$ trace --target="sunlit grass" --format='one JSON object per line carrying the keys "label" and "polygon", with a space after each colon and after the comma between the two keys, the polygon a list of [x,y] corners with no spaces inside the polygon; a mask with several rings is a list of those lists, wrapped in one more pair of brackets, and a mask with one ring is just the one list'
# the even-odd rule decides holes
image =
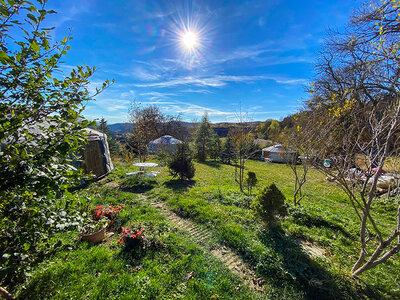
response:
{"label": "sunlit grass", "polygon": [[[192,181],[182,182],[171,177],[166,167],[160,169],[156,180],[151,182],[128,178],[125,173],[135,170],[131,163],[116,162],[116,168],[112,174],[99,183],[95,183],[78,192],[90,196],[89,207],[100,204],[126,205],[121,214],[121,226],[130,222],[141,222],[163,230],[164,234],[160,237],[161,245],[156,251],[150,251],[140,258],[133,258],[125,254],[117,244],[118,237],[114,236],[102,244],[93,246],[76,241],[77,233],[66,234],[64,244],[71,244],[72,250],[66,249],[41,264],[25,285],[27,289],[19,288],[21,298],[48,298],[69,299],[73,298],[148,299],[171,299],[177,297],[188,299],[208,299],[214,295],[219,295],[220,299],[250,299],[258,296],[241,285],[240,280],[206,252],[190,241],[165,220],[158,210],[147,204],[137,194],[143,193],[160,201],[165,201],[170,208],[183,217],[188,218],[211,231],[215,240],[232,248],[265,280],[265,294],[262,298],[294,299],[309,298],[395,298],[400,296],[399,255],[374,269],[363,274],[359,282],[350,277],[350,270],[358,254],[358,222],[352,208],[341,190],[312,168],[303,192],[307,195],[302,201],[300,208],[292,208],[293,176],[289,167],[281,164],[272,164],[256,161],[248,161],[245,168],[256,173],[259,181],[251,196],[241,193],[235,179],[235,167],[211,161],[204,163],[195,163],[196,174]],[[289,214],[270,229],[263,228],[249,208],[252,200],[260,189],[273,181],[286,197]],[[386,232],[394,224],[396,215],[393,199],[379,199],[374,207],[376,219]],[[306,241],[324,250],[324,256],[312,257],[300,247],[300,241]],[[186,280],[190,272],[196,273],[196,280]]]}

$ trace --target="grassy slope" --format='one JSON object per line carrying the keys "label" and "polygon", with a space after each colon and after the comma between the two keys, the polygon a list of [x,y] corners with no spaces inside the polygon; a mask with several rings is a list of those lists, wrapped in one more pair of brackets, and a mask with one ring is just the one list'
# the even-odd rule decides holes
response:
{"label": "grassy slope", "polygon": [[[350,270],[358,254],[358,223],[354,213],[343,192],[314,170],[310,170],[309,179],[305,187],[306,197],[303,201],[300,209],[289,208],[290,214],[275,227],[270,230],[261,229],[247,206],[251,200],[240,194],[234,180],[234,167],[211,162],[196,164],[196,175],[193,181],[185,186],[165,175],[161,177],[162,185],[150,192],[153,196],[165,200],[178,213],[205,225],[214,230],[220,241],[232,247],[257,269],[258,273],[265,278],[270,295],[280,297],[284,295],[310,298],[319,297],[335,298],[384,297],[400,297],[399,254],[385,264],[363,274],[358,282],[350,278]],[[256,172],[259,180],[258,188],[262,188],[268,183],[275,182],[288,199],[292,199],[293,179],[289,166],[275,164],[267,164],[255,161],[249,161],[246,166],[250,170]],[[375,208],[377,212],[376,217],[384,232],[395,225],[396,214],[395,205],[380,200]],[[297,241],[299,237],[323,247],[327,254],[325,258],[312,259],[302,251]]]}
{"label": "grassy slope", "polygon": [[[355,281],[348,275],[357,255],[357,220],[343,193],[312,169],[305,190],[307,196],[303,201],[300,209],[289,208],[290,214],[276,226],[268,230],[260,227],[249,208],[251,198],[241,194],[234,180],[234,167],[212,162],[196,163],[196,175],[193,181],[184,184],[171,178],[164,167],[158,178],[158,186],[132,186],[133,182],[126,181],[124,173],[133,169],[127,164],[118,164],[115,172],[108,177],[108,181],[118,181],[129,189],[107,188],[96,184],[80,193],[90,194],[94,200],[90,205],[103,204],[126,204],[126,208],[122,214],[123,224],[132,221],[145,223],[159,229],[161,246],[141,257],[131,258],[116,245],[117,237],[111,238],[105,243],[95,246],[76,242],[76,235],[63,235],[64,243],[70,243],[75,250],[62,252],[40,265],[26,284],[26,289],[20,288],[21,298],[122,298],[169,299],[174,297],[192,299],[207,299],[218,294],[221,299],[249,299],[258,297],[239,285],[239,280],[210,256],[173,229],[156,210],[139,201],[134,192],[146,192],[153,197],[166,202],[176,212],[212,230],[220,242],[229,245],[256,269],[257,273],[265,279],[266,298],[292,299],[309,298],[400,298],[399,255],[373,270],[362,275],[360,280]],[[293,178],[289,167],[282,165],[250,161],[246,165],[249,170],[256,172],[259,181],[256,190],[271,182],[275,182],[287,198],[291,198]],[[381,201],[376,207],[379,223],[386,228],[396,219],[391,202]],[[303,252],[298,242],[299,237],[322,247],[326,250],[326,257],[312,258]],[[195,273],[195,279],[186,279],[191,272]]]}
{"label": "grassy slope", "polygon": [[18,298],[25,299],[169,299],[177,298],[194,299],[209,299],[213,297],[243,299],[256,299],[257,295],[251,293],[246,287],[242,286],[239,279],[228,272],[222,264],[196,245],[188,241],[182,233],[173,228],[156,209],[141,202],[134,193],[124,192],[114,188],[99,187],[95,185],[82,193],[91,195],[93,200],[91,207],[100,204],[122,204],[126,206],[120,214],[123,225],[131,222],[136,223],[140,222],[153,228],[152,232],[159,232],[157,246],[142,255],[134,256],[122,250],[121,246],[117,244],[118,236],[116,235],[95,246],[82,242],[77,242],[77,233],[71,232],[60,235],[64,244],[69,245],[74,250],[66,250],[47,260],[37,267],[33,275],[24,285],[19,287]]}

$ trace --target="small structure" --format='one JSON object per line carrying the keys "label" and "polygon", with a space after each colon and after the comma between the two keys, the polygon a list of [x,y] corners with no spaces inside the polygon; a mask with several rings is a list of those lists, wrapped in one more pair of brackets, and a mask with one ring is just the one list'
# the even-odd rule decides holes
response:
{"label": "small structure", "polygon": [[84,172],[88,174],[92,174],[96,176],[96,178],[101,177],[109,173],[113,170],[113,166],[108,146],[106,134],[100,132],[96,130],[89,128],[85,128],[87,135],[88,142],[82,150],[82,164],[81,166]]}
{"label": "small structure", "polygon": [[169,135],[165,135],[161,137],[154,140],[150,142],[148,146],[148,150],[149,154],[155,154],[160,152],[163,151],[170,153],[174,152],[175,149],[177,144],[181,144],[183,142]]}
{"label": "small structure", "polygon": [[[107,135],[90,128],[85,128],[88,142],[80,151],[81,159],[72,161],[72,167],[77,168],[82,168],[85,173],[95,175],[95,179],[108,174],[113,170],[113,167],[107,141]],[[29,134],[31,135],[30,139],[30,143],[38,147],[46,147],[44,146],[39,146],[35,139],[38,135],[43,135],[43,131],[52,125],[57,127],[57,123],[53,121],[43,120],[43,121],[34,123],[21,128],[21,130],[27,129]],[[9,145],[12,141],[12,137],[10,137],[0,144],[0,148]],[[16,143],[24,143],[27,139],[26,135],[22,134],[21,135]],[[47,132],[48,136],[52,136]]]}
{"label": "small structure", "polygon": [[278,144],[273,146],[262,149],[261,159],[269,162],[284,163],[297,160],[297,153],[289,149],[285,148],[282,145]]}

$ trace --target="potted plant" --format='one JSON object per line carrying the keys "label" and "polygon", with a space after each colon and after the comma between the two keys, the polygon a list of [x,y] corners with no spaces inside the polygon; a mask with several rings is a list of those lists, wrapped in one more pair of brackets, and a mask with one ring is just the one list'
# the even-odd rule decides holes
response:
{"label": "potted plant", "polygon": [[106,218],[101,218],[100,220],[96,221],[92,221],[83,227],[83,230],[80,235],[81,239],[90,242],[94,244],[98,243],[104,239],[106,231],[106,229],[110,221]]}
{"label": "potted plant", "polygon": [[121,209],[123,209],[123,206],[108,206],[98,205],[92,212],[92,218],[95,220],[99,220],[104,217],[108,218],[109,222],[108,226],[111,227],[114,223],[117,216]]}
{"label": "potted plant", "polygon": [[147,240],[144,234],[144,227],[143,229],[141,223],[139,223],[138,226],[124,227],[122,227],[122,236],[120,237],[119,244],[123,244],[124,243],[127,250],[134,250],[134,251],[146,248]]}

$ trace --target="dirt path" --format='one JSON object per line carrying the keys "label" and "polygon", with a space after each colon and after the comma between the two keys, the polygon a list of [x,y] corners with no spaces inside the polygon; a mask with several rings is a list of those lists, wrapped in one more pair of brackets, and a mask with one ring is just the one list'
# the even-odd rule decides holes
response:
{"label": "dirt path", "polygon": [[212,237],[212,232],[206,229],[200,227],[193,222],[179,216],[167,208],[166,204],[163,202],[158,202],[141,194],[138,196],[148,203],[160,210],[173,225],[182,230],[187,232],[191,240],[204,247],[215,257],[224,263],[231,271],[239,276],[245,283],[247,285],[258,292],[262,293],[263,291],[264,280],[256,276],[255,272],[247,264],[243,262],[242,258],[233,252],[232,250],[225,246],[217,245],[210,246]]}

